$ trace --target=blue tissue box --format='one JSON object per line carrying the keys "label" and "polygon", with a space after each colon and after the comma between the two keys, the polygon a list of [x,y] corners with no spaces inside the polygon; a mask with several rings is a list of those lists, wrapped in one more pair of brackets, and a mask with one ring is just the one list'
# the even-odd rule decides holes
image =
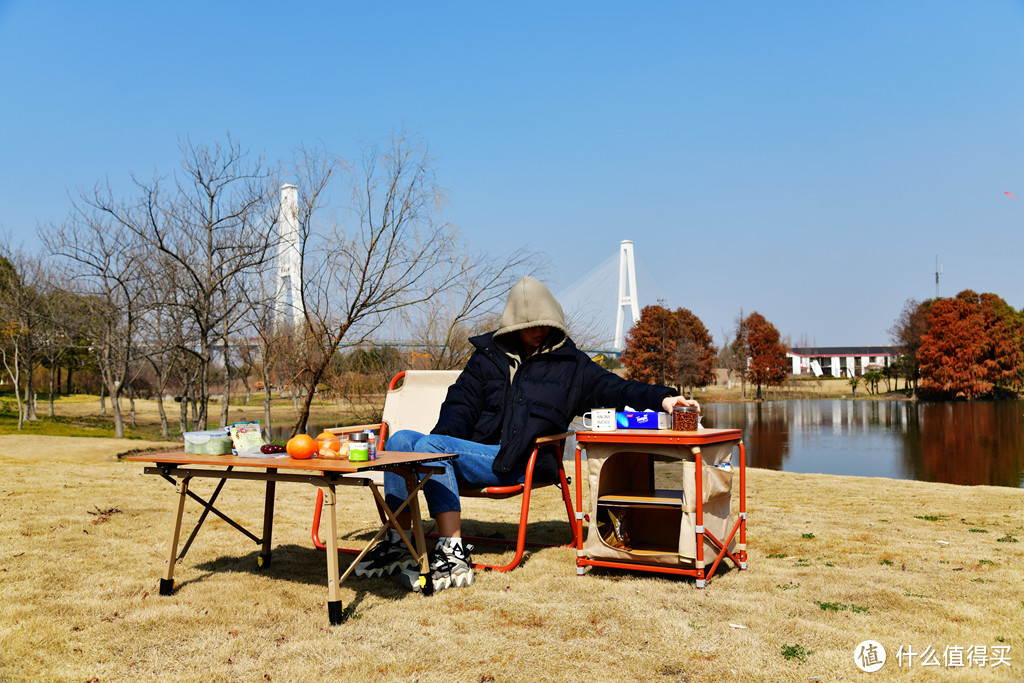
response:
{"label": "blue tissue box", "polygon": [[617,429],[669,429],[671,420],[668,413],[659,411],[655,412],[617,412],[616,417]]}

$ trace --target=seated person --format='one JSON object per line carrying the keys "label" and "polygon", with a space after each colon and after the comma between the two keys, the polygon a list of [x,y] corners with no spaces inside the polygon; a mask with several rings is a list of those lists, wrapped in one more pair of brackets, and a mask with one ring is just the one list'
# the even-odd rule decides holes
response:
{"label": "seated person", "polygon": [[[566,431],[574,417],[597,406],[671,411],[673,405],[698,405],[695,401],[684,399],[671,387],[623,379],[599,366],[577,347],[567,334],[562,308],[547,288],[535,278],[524,277],[510,290],[498,330],[469,339],[476,348],[465,368],[449,390],[437,423],[429,435],[407,430],[397,432],[387,440],[387,451],[451,453],[459,455],[455,460],[440,463],[446,471],[436,474],[422,487],[430,515],[436,520],[440,539],[430,556],[430,577],[434,590],[466,586],[473,582],[469,544],[462,544],[459,487],[476,488],[522,483],[535,438]],[[354,570],[356,576],[381,576],[399,572],[399,581],[412,590],[420,590],[418,567],[395,531],[390,529],[387,536],[370,551]],[[385,501],[394,511],[408,495],[403,477],[385,471]],[[535,465],[534,478],[551,481],[557,478],[556,454],[541,452]],[[411,529],[411,518],[406,510],[398,517],[403,529]]]}

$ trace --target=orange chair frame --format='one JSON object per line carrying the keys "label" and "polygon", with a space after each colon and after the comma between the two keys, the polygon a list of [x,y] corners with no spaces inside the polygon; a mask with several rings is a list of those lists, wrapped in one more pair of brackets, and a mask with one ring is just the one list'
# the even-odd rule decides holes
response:
{"label": "orange chair frame", "polygon": [[[464,540],[470,542],[516,544],[516,552],[511,561],[504,565],[494,565],[476,561],[472,567],[489,571],[509,571],[521,564],[526,546],[539,547],[577,547],[578,529],[574,507],[570,493],[571,480],[567,477],[563,464],[565,442],[570,433],[537,438],[529,458],[523,483],[506,486],[494,486],[477,489],[459,489],[460,496],[499,499],[505,499],[521,495],[522,499],[516,540],[463,535]],[[554,544],[526,540],[526,534],[532,490],[552,485],[559,486],[572,538],[567,544]],[[556,447],[559,482],[534,482],[533,477],[534,468],[541,446],[553,445]],[[377,449],[382,450],[386,442],[389,424],[383,423],[328,429],[331,433],[342,434],[372,429],[378,430]],[[324,492],[318,490],[311,533],[313,545],[320,550],[326,549],[326,544],[319,538],[320,520]],[[389,391],[395,390],[406,371],[401,371],[393,377],[388,387]],[[349,554],[357,554],[356,550],[339,547],[337,551]],[[436,532],[426,535],[437,537]]]}

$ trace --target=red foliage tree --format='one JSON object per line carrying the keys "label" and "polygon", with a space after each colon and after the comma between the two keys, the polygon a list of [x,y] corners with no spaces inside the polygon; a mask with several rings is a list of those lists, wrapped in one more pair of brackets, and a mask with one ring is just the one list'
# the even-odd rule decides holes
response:
{"label": "red foliage tree", "polygon": [[985,361],[987,378],[997,387],[1003,387],[1016,391],[1024,374],[1024,348],[1022,348],[1022,333],[1024,326],[1022,316],[999,296],[991,293],[982,293],[979,298],[979,305],[989,342],[988,356]]}
{"label": "red foliage tree", "polygon": [[746,353],[748,359],[747,377],[757,388],[756,399],[762,399],[761,386],[778,386],[784,383],[787,375],[786,348],[781,342],[778,330],[759,313],[755,311],[745,318],[739,326],[739,345]]}
{"label": "red foliage tree", "polygon": [[642,309],[640,318],[627,335],[626,344],[622,359],[631,379],[674,386],[679,389],[686,387],[705,386],[714,382],[714,370],[717,354],[712,337],[700,319],[686,308],[673,312],[662,306],[649,306]]}
{"label": "red foliage tree", "polygon": [[676,349],[676,341],[680,335],[680,326],[678,318],[669,310],[661,306],[646,306],[641,311],[640,318],[628,333],[621,361],[627,369],[629,378],[649,383],[674,384],[674,366],[673,359]]}
{"label": "red foliage tree", "polygon": [[922,337],[919,358],[922,392],[937,398],[965,398],[970,400],[992,394],[996,389],[1017,390],[1024,375],[1024,348],[1022,342],[1024,318],[998,295],[987,293],[979,295],[970,290],[963,290],[955,298],[935,300],[927,316],[928,330]]}
{"label": "red foliage tree", "polygon": [[966,289],[954,298],[936,300],[928,313],[928,331],[923,335],[918,357],[920,368],[922,393],[936,396],[974,398],[990,393],[994,385],[989,378],[992,369],[986,365],[991,346],[985,328],[985,318],[981,311],[979,296],[972,291]]}

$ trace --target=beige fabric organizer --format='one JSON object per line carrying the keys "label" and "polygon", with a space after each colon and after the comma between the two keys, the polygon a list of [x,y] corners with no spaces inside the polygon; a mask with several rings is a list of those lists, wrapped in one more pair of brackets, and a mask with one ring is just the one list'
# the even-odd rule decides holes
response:
{"label": "beige fabric organizer", "polygon": [[[589,473],[590,518],[585,545],[578,555],[591,558],[680,567],[696,565],[696,511],[695,453],[699,451],[702,457],[704,527],[722,542],[736,523],[730,511],[733,469],[730,463],[737,441],[700,446],[648,444],[587,443],[586,448]],[[679,465],[681,476],[671,477],[682,482],[682,489],[655,489],[654,461],[667,462],[669,468]],[[704,563],[710,564],[719,551],[705,538]],[[618,528],[628,539],[626,548],[616,540],[616,519]],[[735,537],[729,544],[730,553],[735,549]]]}

